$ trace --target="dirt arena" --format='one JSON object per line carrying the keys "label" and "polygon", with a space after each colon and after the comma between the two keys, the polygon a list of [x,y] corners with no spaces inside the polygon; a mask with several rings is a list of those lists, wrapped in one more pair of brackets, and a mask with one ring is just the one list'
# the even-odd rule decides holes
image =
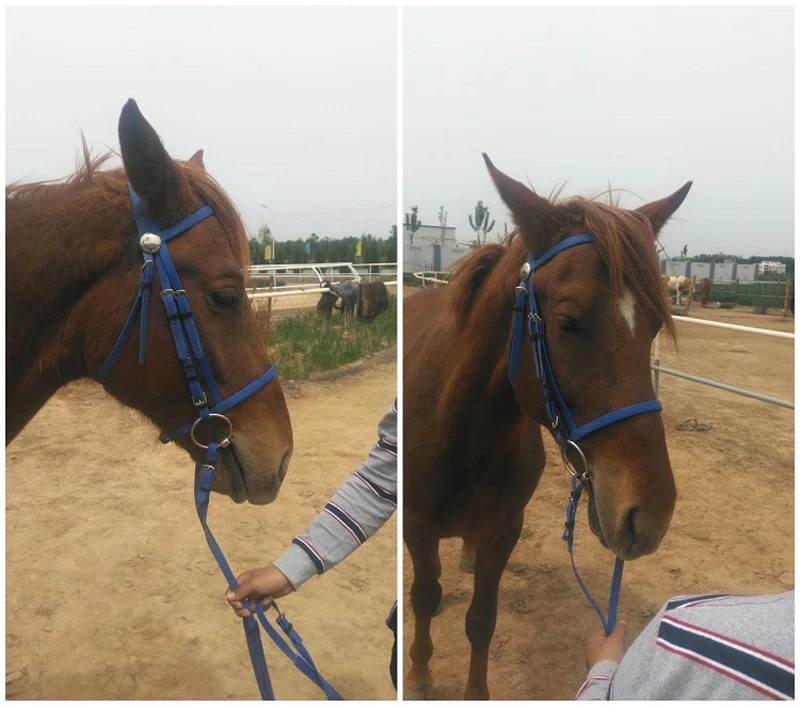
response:
{"label": "dirt arena", "polygon": [[[670,596],[718,591],[737,593],[780,592],[794,587],[794,431],[792,411],[672,377],[661,376],[660,388],[668,444],[678,489],[678,500],[671,528],[657,554],[626,564],[619,615],[628,622],[628,638],[634,638]],[[527,512],[522,536],[501,581],[497,627],[491,649],[488,683],[492,699],[573,699],[585,675],[584,641],[599,628],[599,621],[576,584],[561,536],[570,480],[562,468],[556,445],[547,435],[548,466]],[[679,352],[665,342],[662,354],[662,365],[788,400],[794,400],[793,342],[678,322]],[[469,658],[469,643],[464,633],[464,619],[472,594],[471,577],[459,571],[459,540],[444,540],[441,545],[443,610],[433,621],[434,656],[431,665],[438,699],[462,699]],[[575,550],[576,562],[589,589],[606,606],[614,557],[590,534],[584,504],[579,513]],[[793,332],[793,319],[752,315],[746,307],[735,310],[703,309],[694,304],[691,316]],[[412,576],[407,550],[404,565],[404,635],[406,660],[413,635],[413,616],[407,592]],[[690,418],[713,426],[707,431],[678,431],[675,427]]]}
{"label": "dirt arena", "polygon": [[[7,449],[6,694],[14,699],[259,699],[241,626],[224,599],[225,582],[207,547],[192,502],[193,465],[182,449],[158,444],[156,430],[107,396],[99,385],[83,381],[61,390]],[[284,386],[294,429],[295,449],[287,479],[276,503],[266,507],[239,505],[220,495],[212,496],[209,523],[235,571],[239,572],[274,560],[307,525],[339,485],[356,469],[375,441],[377,424],[396,395],[396,348],[352,369],[299,385]],[[347,699],[395,699],[387,668],[393,639],[384,622],[396,594],[396,522],[395,518],[345,563],[280,602],[304,640],[321,672]],[[324,698],[264,635],[264,646],[277,699]],[[344,428],[335,412],[346,407],[350,424]]]}

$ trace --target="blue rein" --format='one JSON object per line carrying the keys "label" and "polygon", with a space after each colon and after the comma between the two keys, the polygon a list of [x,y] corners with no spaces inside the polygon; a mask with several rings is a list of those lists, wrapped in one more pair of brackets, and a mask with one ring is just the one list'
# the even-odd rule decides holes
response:
{"label": "blue rein", "polygon": [[[210,206],[205,206],[169,228],[162,229],[146,212],[140,198],[129,184],[129,193],[139,236],[143,260],[137,294],[129,314],[108,358],[94,378],[96,382],[104,384],[120,358],[138,319],[140,320],[139,365],[145,362],[147,325],[154,270],[158,272],[160,292],[177,356],[194,406],[199,416],[171,433],[162,433],[159,438],[164,444],[189,434],[195,445],[206,451],[205,463],[197,463],[195,469],[194,492],[195,507],[209,547],[231,589],[239,588],[236,578],[206,522],[213,476],[217,464],[219,450],[230,445],[234,427],[224,413],[270,383],[276,376],[276,368],[272,366],[246,386],[226,399],[222,397],[202,345],[187,296],[168,251],[167,243],[214,214]],[[277,613],[276,623],[290,640],[288,644],[268,621],[259,601],[255,616],[251,615],[242,620],[251,661],[262,700],[275,700],[258,626],[259,622],[272,640],[300,671],[323,691],[329,700],[343,699],[319,673],[300,636],[274,602],[273,606]],[[221,441],[209,441],[206,446],[197,437],[198,427],[215,419],[227,425],[227,431]]]}
{"label": "blue rein", "polygon": [[[587,232],[566,238],[549,249],[537,259],[530,254],[520,273],[520,283],[516,288],[511,345],[509,356],[509,378],[513,381],[518,374],[525,319],[528,321],[528,335],[531,341],[536,374],[543,391],[546,415],[559,445],[566,468],[572,475],[572,490],[567,506],[565,528],[562,538],[566,542],[574,574],[581,589],[600,618],[607,636],[615,628],[624,562],[616,557],[612,581],[607,618],[578,574],[573,555],[574,531],[577,508],[584,487],[591,482],[587,460],[577,442],[589,435],[619,421],[650,412],[661,412],[662,406],[658,400],[650,400],[636,403],[603,415],[583,425],[578,426],[559,388],[547,349],[544,321],[541,317],[534,289],[534,273],[560,253],[570,248],[595,242]],[[576,470],[566,455],[569,450],[574,450],[582,461],[583,471]]]}

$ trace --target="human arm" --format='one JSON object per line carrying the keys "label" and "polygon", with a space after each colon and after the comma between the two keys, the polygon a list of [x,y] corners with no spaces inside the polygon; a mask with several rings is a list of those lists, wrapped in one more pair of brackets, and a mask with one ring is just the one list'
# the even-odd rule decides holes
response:
{"label": "human arm", "polygon": [[[243,617],[250,613],[241,599],[248,596],[255,600],[287,595],[313,576],[328,570],[347,557],[369,538],[390,518],[397,506],[397,409],[396,401],[378,425],[378,441],[357,471],[345,481],[302,535],[295,537],[290,548],[271,565],[247,572],[238,578],[240,585],[236,591],[226,593],[226,598],[239,616]],[[266,599],[265,608],[271,602],[271,598]]]}

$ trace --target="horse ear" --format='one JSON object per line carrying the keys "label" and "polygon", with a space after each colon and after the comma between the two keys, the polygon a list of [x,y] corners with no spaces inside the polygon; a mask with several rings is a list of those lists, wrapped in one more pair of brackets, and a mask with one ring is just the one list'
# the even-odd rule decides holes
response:
{"label": "horse ear", "polygon": [[528,187],[500,172],[493,164],[486,153],[482,153],[485,163],[501,198],[508,207],[515,223],[519,228],[526,246],[531,252],[539,253],[546,248],[559,229],[558,207],[538,195]]}
{"label": "horse ear", "polygon": [[204,154],[204,149],[199,149],[189,158],[188,162],[197,166],[205,172],[205,167],[203,158]]}
{"label": "horse ear", "polygon": [[669,219],[684,201],[693,183],[692,181],[688,181],[679,189],[671,195],[657,201],[651,202],[634,210],[646,216],[650,222],[656,237],[657,237],[661,229]]}
{"label": "horse ear", "polygon": [[158,219],[172,217],[179,201],[180,187],[180,174],[177,167],[164,148],[160,138],[153,128],[144,117],[133,99],[129,99],[123,108],[120,116],[118,129],[123,162],[127,177],[137,194],[141,197],[148,212]]}

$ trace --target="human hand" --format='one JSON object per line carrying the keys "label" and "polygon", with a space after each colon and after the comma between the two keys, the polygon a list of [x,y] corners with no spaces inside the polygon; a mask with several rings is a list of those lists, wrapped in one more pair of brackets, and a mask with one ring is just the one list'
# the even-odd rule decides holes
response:
{"label": "human hand", "polygon": [[627,624],[623,621],[619,621],[609,636],[606,636],[603,627],[587,640],[586,657],[587,670],[591,670],[594,665],[603,660],[611,660],[617,663],[621,661],[626,651],[624,643],[627,629]]}
{"label": "human hand", "polygon": [[271,565],[245,572],[236,578],[239,586],[235,591],[228,590],[225,595],[228,602],[239,617],[246,617],[255,611],[257,601],[261,601],[264,608],[269,608],[275,598],[279,598],[289,594],[295,590],[284,574]]}

